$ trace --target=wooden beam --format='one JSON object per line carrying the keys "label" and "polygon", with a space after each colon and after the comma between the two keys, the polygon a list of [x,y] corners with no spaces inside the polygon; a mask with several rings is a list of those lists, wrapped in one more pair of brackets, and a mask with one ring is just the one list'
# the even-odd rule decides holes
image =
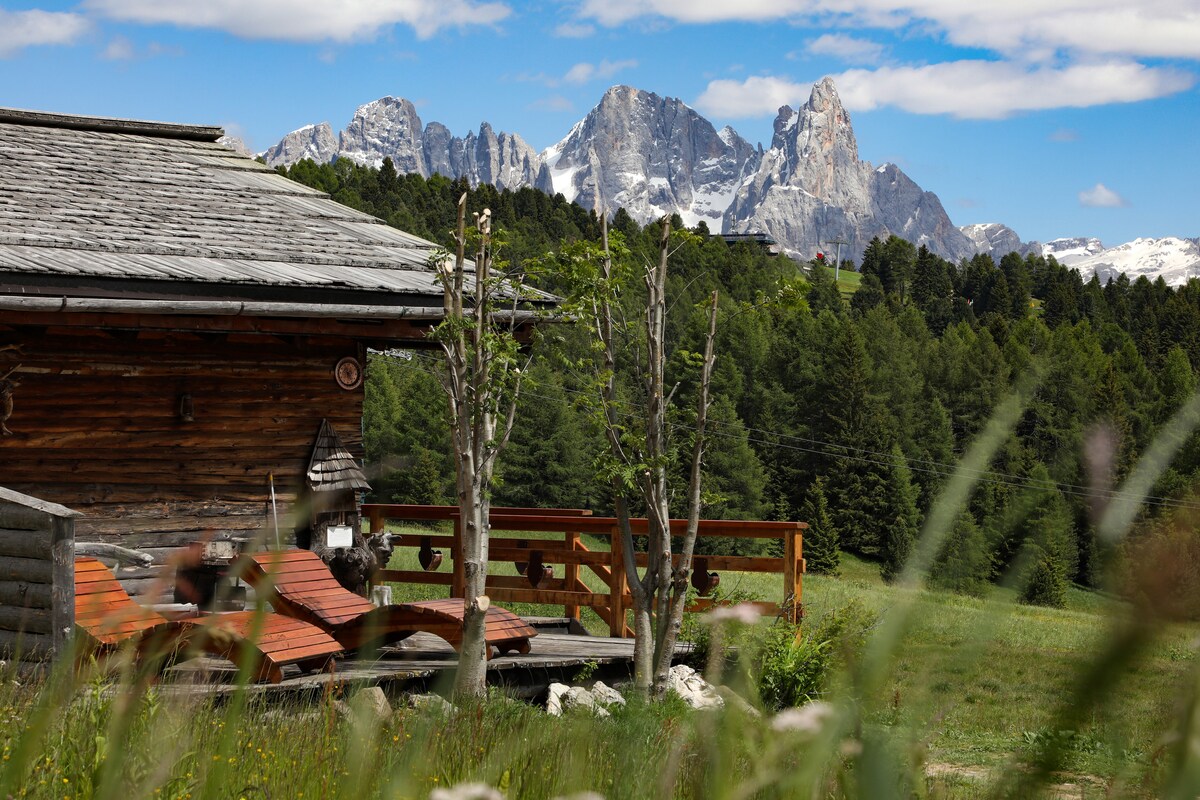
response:
{"label": "wooden beam", "polygon": [[106,313],[17,312],[4,312],[3,321],[6,326],[55,326],[91,328],[193,332],[255,333],[302,336],[327,336],[385,344],[404,342],[407,347],[431,347],[436,345],[427,335],[433,323],[399,319],[393,320],[292,319],[234,316],[182,316]]}

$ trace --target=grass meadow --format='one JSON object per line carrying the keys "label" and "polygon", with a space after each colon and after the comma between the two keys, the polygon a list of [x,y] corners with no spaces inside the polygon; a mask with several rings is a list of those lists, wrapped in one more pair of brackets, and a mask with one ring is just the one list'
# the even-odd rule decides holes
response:
{"label": "grass meadow", "polygon": [[[508,797],[555,798],[594,792],[606,798],[877,797],[1030,797],[1025,788],[1005,788],[1005,776],[1028,769],[1031,755],[1049,744],[1062,756],[1039,790],[1056,797],[1160,796],[1171,774],[1170,739],[1194,680],[1196,626],[1163,627],[1071,729],[1059,727],[1058,712],[1130,610],[1117,600],[1074,589],[1067,609],[1053,610],[1016,605],[1004,589],[987,600],[925,590],[912,593],[881,581],[877,566],[845,555],[840,576],[805,578],[806,626],[855,603],[879,615],[881,627],[901,602],[912,602],[911,620],[876,691],[863,697],[850,664],[834,677],[825,708],[830,718],[819,725],[781,726],[771,713],[694,712],[677,702],[628,706],[607,720],[580,713],[550,719],[537,707],[499,695],[449,712],[399,707],[388,721],[338,711],[336,691],[319,700],[270,702],[245,694],[220,703],[199,696],[175,697],[168,687],[61,674],[39,683],[10,678],[0,689],[1,796],[40,798],[412,798],[468,796],[433,792],[480,782]],[[727,594],[776,599],[783,588],[767,575],[723,575]],[[741,683],[735,659],[730,681],[754,702],[753,686]],[[408,596],[436,596],[441,589],[404,587]],[[562,609],[522,607],[522,613],[560,614]],[[400,551],[392,562],[397,567],[416,555]],[[845,702],[858,709],[851,721],[842,716]]]}

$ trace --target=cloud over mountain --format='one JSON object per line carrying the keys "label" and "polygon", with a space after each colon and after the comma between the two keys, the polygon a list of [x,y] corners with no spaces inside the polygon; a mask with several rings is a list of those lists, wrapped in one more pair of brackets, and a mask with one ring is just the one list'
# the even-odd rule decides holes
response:
{"label": "cloud over mountain", "polygon": [[345,42],[372,38],[394,25],[408,25],[420,38],[426,38],[445,28],[495,24],[509,16],[512,10],[504,3],[467,0],[342,0],[332,3],[321,0],[206,0],[200,3],[189,0],[87,0],[86,7],[112,19],[151,25],[169,24],[187,28],[212,28],[247,38],[298,41],[330,41]]}

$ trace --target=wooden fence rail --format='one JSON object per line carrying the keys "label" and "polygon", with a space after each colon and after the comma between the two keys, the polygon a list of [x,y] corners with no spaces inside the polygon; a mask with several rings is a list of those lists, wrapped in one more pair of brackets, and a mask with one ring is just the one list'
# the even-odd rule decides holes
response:
{"label": "wooden fence rail", "polygon": [[[497,601],[563,605],[565,615],[578,619],[582,607],[592,608],[609,626],[611,636],[630,636],[625,614],[632,602],[625,573],[622,543],[616,518],[594,516],[588,510],[493,507],[490,519],[492,532],[559,533],[562,539],[537,539],[492,535],[489,546],[489,562],[519,562],[528,565],[563,565],[562,577],[552,574],[534,582],[535,575],[507,576],[488,574],[487,594]],[[699,537],[733,537],[781,540],[783,545],[783,557],[696,555],[692,570],[706,574],[711,571],[756,572],[781,575],[784,601],[756,603],[767,613],[783,615],[795,623],[802,614],[802,575],[806,569],[802,552],[803,522],[700,520]],[[372,533],[384,533],[389,523],[448,521],[454,523],[454,533],[404,533],[390,535],[393,546],[442,551],[449,561],[448,571],[422,570],[382,570],[377,577],[382,581],[448,586],[451,596],[462,596],[463,578],[459,544],[457,507],[389,504],[364,504],[361,511],[369,520]],[[607,585],[608,592],[595,592],[580,578],[580,569],[588,569]],[[592,551],[582,540],[583,533],[609,540],[609,549]],[[713,605],[712,598],[700,597],[688,610],[702,610]],[[648,532],[646,519],[634,519],[632,525],[635,535]],[[686,529],[686,520],[671,520],[672,531],[682,535]],[[647,566],[647,555],[637,552],[634,561],[641,567]]]}

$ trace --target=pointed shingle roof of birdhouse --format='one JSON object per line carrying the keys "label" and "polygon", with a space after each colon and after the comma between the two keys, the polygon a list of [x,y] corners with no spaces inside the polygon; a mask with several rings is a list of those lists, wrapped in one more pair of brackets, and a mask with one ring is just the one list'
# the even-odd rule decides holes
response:
{"label": "pointed shingle roof of birdhouse", "polygon": [[307,473],[308,486],[312,491],[367,490],[371,488],[364,474],[354,458],[327,420],[323,420],[313,450]]}

